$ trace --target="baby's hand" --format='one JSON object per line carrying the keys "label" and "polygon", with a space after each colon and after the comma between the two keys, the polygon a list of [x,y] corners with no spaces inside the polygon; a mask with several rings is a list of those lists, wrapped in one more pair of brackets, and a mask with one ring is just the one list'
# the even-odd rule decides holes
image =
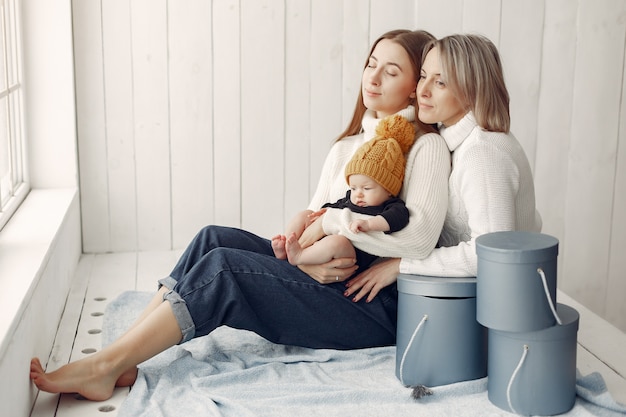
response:
{"label": "baby's hand", "polygon": [[364,232],[368,232],[369,230],[369,224],[367,220],[362,219],[358,219],[353,221],[352,221],[349,226],[350,230],[354,233]]}

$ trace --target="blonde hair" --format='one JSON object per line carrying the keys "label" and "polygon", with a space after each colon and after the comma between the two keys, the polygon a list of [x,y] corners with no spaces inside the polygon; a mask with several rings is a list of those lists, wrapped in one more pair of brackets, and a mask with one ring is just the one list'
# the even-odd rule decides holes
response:
{"label": "blonde hair", "polygon": [[[413,31],[400,29],[387,32],[378,38],[373,44],[364,65],[363,70],[367,67],[370,58],[376,46],[381,40],[386,39],[396,42],[406,50],[414,73],[416,84],[419,79],[425,46],[431,41],[435,39],[433,35],[428,32],[421,30]],[[346,129],[338,136],[337,141],[349,136],[359,134],[362,130],[362,119],[367,109],[363,103],[362,88],[360,88],[353,115],[351,120]],[[436,132],[435,127],[420,121],[417,114],[418,110],[416,105],[415,110],[416,136],[420,136],[425,133]]]}
{"label": "blonde hair", "polygon": [[469,34],[455,34],[431,42],[426,48],[424,55],[433,48],[438,48],[442,70],[442,76],[446,84],[466,107],[473,112],[479,126],[488,131],[509,133],[510,128],[509,95],[505,84],[501,61],[497,48],[489,39],[481,35]]}

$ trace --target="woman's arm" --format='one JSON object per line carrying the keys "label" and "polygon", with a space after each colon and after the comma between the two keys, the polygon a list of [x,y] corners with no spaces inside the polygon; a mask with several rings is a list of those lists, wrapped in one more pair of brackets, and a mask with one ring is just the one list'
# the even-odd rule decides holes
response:
{"label": "woman's arm", "polygon": [[464,150],[455,160],[455,170],[451,187],[451,205],[461,208],[455,211],[459,216],[448,220],[451,225],[464,223],[468,225],[460,229],[469,230],[468,235],[460,236],[461,242],[453,246],[436,248],[426,259],[418,260],[404,258],[400,265],[400,272],[425,275],[454,277],[477,276],[477,260],[475,239],[482,234],[499,231],[516,230],[516,197],[518,193],[520,181],[520,171],[509,153],[489,142],[484,140]]}
{"label": "woman's arm", "polygon": [[323,215],[323,228],[325,234],[342,234],[349,238],[357,248],[378,256],[424,258],[430,253],[437,243],[444,222],[448,198],[448,181],[450,169],[450,153],[442,137],[437,134],[427,134],[419,138],[413,146],[407,158],[407,165],[403,187],[400,196],[405,202],[410,214],[409,224],[401,230],[392,234],[386,234],[382,232],[362,233],[357,234],[350,231],[349,225],[352,220],[366,217],[347,210],[330,209]]}
{"label": "woman's arm", "polygon": [[[334,201],[346,194],[347,186],[343,174],[343,167],[346,161],[351,157],[354,150],[359,144],[354,144],[348,138],[335,143],[329,152],[324,162],[316,190],[310,203],[308,209],[314,212],[311,224],[305,229],[299,240],[300,244],[304,247],[311,245],[326,235],[322,227],[322,218],[326,209],[319,209],[329,201]],[[302,265],[298,267],[319,283],[326,284],[345,281],[357,270],[356,259],[352,258],[336,258],[324,264],[318,265]]]}

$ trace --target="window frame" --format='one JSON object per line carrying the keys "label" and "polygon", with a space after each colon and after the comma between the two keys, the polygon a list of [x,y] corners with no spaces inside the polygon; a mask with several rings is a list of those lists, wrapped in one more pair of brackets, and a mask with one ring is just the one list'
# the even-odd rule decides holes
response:
{"label": "window frame", "polygon": [[0,177],[0,230],[6,225],[30,191],[26,149],[26,140],[24,124],[24,108],[22,59],[23,45],[21,35],[21,13],[19,0],[0,0],[0,40],[3,70],[3,76],[0,93],[0,100],[6,100],[4,116],[8,149],[2,150],[7,153],[8,171],[4,177]]}

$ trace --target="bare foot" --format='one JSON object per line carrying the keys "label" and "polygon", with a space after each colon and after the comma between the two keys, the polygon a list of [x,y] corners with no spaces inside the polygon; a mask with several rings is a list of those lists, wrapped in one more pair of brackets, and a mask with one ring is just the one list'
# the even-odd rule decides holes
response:
{"label": "bare foot", "polygon": [[287,253],[285,247],[286,237],[283,235],[277,235],[272,237],[271,244],[272,244],[272,248],[277,259],[283,259],[281,260],[287,259]]}
{"label": "bare foot", "polygon": [[77,393],[90,400],[101,401],[108,399],[112,396],[114,387],[118,376],[111,373],[106,365],[101,365],[89,357],[84,359],[65,365],[57,370],[49,373],[45,372],[38,358],[31,359],[30,372],[30,378],[40,390],[52,393]]}
{"label": "bare foot", "polygon": [[137,367],[133,367],[133,368],[126,371],[118,378],[115,384],[116,387],[127,387],[132,386],[135,382],[137,377],[138,371]]}
{"label": "bare foot", "polygon": [[300,259],[303,249],[298,240],[294,232],[288,237],[286,239],[285,248],[288,260],[289,260],[290,264],[295,265],[299,265]]}

